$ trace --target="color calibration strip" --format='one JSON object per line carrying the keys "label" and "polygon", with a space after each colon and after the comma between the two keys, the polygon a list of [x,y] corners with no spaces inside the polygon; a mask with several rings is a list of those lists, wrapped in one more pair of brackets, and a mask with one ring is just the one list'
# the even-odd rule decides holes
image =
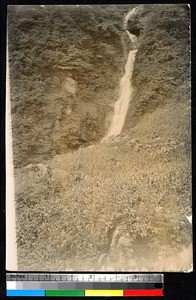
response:
{"label": "color calibration strip", "polygon": [[83,296],[107,296],[121,297],[126,296],[163,296],[164,287],[163,286],[163,274],[139,274],[135,275],[131,274],[66,274],[62,275],[56,274],[15,274],[11,273],[7,275],[7,296],[35,296],[65,296],[74,297]]}
{"label": "color calibration strip", "polygon": [[32,296],[36,297],[44,296],[42,297],[49,296],[56,296],[54,297],[61,296],[73,296],[71,297],[79,296],[83,296],[81,297],[88,296],[115,296],[113,297],[119,296],[117,297],[123,296],[121,297],[128,296],[163,296],[163,290],[161,289],[159,290],[7,290],[7,296],[13,296],[11,297],[18,296]]}

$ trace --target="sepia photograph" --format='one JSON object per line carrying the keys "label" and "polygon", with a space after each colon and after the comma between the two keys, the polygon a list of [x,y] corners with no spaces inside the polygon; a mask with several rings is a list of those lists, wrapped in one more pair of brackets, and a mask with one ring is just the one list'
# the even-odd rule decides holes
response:
{"label": "sepia photograph", "polygon": [[191,112],[191,12],[189,4],[107,4],[101,5],[9,5],[7,12],[6,103],[6,270],[11,271],[79,272],[83,271],[120,272],[191,272],[193,268],[192,237]]}

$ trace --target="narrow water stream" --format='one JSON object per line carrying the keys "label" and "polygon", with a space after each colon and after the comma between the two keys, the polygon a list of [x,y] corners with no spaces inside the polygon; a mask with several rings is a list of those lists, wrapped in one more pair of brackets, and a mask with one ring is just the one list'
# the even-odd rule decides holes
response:
{"label": "narrow water stream", "polygon": [[134,68],[135,57],[138,50],[136,49],[137,47],[137,37],[129,32],[128,30],[127,33],[132,43],[134,50],[131,50],[129,53],[126,65],[125,66],[125,73],[120,82],[120,96],[118,100],[116,101],[115,106],[114,113],[106,138],[113,136],[118,136],[121,132],[124,125],[125,120],[129,105],[133,92],[132,82],[131,81]]}
{"label": "narrow water stream", "polygon": [[118,100],[115,104],[114,114],[112,120],[109,130],[106,137],[116,136],[120,134],[122,130],[125,120],[129,105],[133,92],[133,88],[131,82],[131,78],[132,76],[135,57],[137,50],[133,50],[129,52],[129,54],[128,59],[125,68],[125,73],[120,82],[120,96]]}

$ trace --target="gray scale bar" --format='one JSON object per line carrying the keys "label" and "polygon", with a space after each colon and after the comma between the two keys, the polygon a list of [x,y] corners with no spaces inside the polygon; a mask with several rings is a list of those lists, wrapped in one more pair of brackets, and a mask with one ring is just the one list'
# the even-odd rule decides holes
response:
{"label": "gray scale bar", "polygon": [[44,282],[34,281],[30,282],[26,281],[16,282],[16,288],[18,289],[31,290],[62,290],[85,290],[90,289],[103,290],[107,290],[111,289],[116,290],[122,290],[129,289],[127,290],[140,289],[153,289],[155,288],[154,283],[113,283],[99,282],[101,283],[95,282],[96,283],[90,282],[64,282],[48,281]]}
{"label": "gray scale bar", "polygon": [[[72,282],[58,282],[58,290],[74,290],[79,289],[78,287],[78,283]],[[82,289],[86,289],[84,288],[85,286],[85,284],[84,282],[83,287]]]}
{"label": "gray scale bar", "polygon": [[[40,290],[41,288],[41,284],[38,282],[33,282],[35,281],[30,282],[26,281],[23,281],[22,284],[22,289],[25,290]],[[18,290],[19,289],[18,284],[17,282],[16,286]]]}
{"label": "gray scale bar", "polygon": [[84,289],[85,290],[91,289],[100,290],[110,290],[110,289],[114,290],[137,289],[154,289],[154,283],[147,284],[143,283],[103,283],[105,282],[100,283],[96,282],[96,283],[79,282],[74,284],[70,283],[58,283],[58,289],[61,290],[71,289],[80,290]]}
{"label": "gray scale bar", "polygon": [[17,281],[16,284],[16,288],[20,290],[24,289],[23,288],[23,282],[21,282]]}

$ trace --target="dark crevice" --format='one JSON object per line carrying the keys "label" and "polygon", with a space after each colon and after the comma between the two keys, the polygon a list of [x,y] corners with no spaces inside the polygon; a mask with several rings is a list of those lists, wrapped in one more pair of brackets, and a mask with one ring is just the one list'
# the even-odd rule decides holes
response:
{"label": "dark crevice", "polygon": [[140,34],[140,28],[136,27],[132,27],[131,29],[128,29],[129,32],[134,35],[138,37]]}

